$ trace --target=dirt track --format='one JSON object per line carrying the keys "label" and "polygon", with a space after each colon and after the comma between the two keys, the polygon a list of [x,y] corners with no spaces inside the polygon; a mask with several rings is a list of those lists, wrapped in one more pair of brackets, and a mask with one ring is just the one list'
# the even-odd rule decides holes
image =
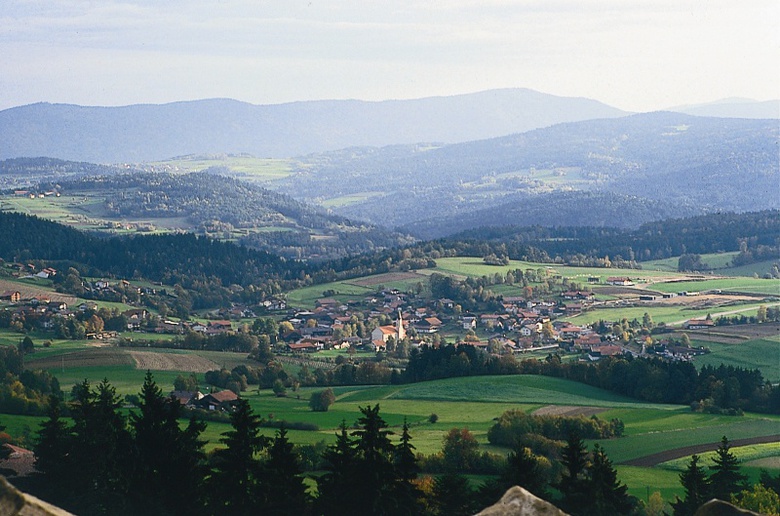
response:
{"label": "dirt track", "polygon": [[533,412],[533,415],[543,415],[566,416],[572,417],[581,415],[584,416],[589,417],[608,410],[607,408],[576,406],[569,406],[547,405],[549,406],[542,407]]}
{"label": "dirt track", "polygon": [[[670,450],[659,453],[637,458],[621,463],[625,465],[644,467],[652,467],[664,462],[691,455],[716,450],[721,443],[716,441],[715,443],[696,445]],[[745,446],[748,445],[780,442],[780,434],[763,436],[751,438],[730,440],[731,447]]]}

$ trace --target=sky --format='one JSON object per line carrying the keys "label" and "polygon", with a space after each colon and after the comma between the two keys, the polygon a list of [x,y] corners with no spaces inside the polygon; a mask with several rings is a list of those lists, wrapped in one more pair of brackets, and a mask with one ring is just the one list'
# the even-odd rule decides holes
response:
{"label": "sky", "polygon": [[734,97],[764,100],[780,98],[780,3],[776,0],[413,0],[127,0],[3,0],[0,9],[0,109],[39,102],[110,106],[214,98],[231,98],[256,104],[272,104],[303,100],[338,99],[387,100],[459,94],[498,88],[528,88],[554,95],[591,98],[628,111],[649,111]]}

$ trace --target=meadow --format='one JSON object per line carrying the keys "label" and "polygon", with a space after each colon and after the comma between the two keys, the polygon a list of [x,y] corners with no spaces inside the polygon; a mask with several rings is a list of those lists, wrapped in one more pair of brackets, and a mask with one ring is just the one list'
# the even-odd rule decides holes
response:
{"label": "meadow", "polygon": [[[500,414],[509,409],[518,409],[530,412],[549,406],[574,407],[597,412],[601,419],[619,418],[625,422],[626,437],[600,441],[617,467],[621,479],[635,496],[644,497],[647,489],[660,491],[668,499],[681,493],[674,466],[636,467],[624,463],[642,456],[695,444],[716,443],[722,435],[741,438],[776,434],[780,425],[780,418],[748,414],[740,418],[692,413],[688,407],[643,403],[595,388],[556,378],[518,375],[456,378],[407,385],[334,387],[336,402],[328,412],[312,412],[307,405],[311,393],[319,388],[305,387],[296,391],[288,390],[286,397],[277,397],[269,390],[251,389],[243,393],[256,413],[267,419],[312,423],[320,429],[315,431],[290,430],[289,437],[297,444],[333,443],[339,424],[352,425],[360,415],[360,407],[379,404],[384,418],[397,438],[404,420],[409,422],[414,443],[419,453],[430,454],[440,451],[444,434],[452,428],[467,428],[474,434],[483,450],[504,454],[509,450],[489,445],[486,432]],[[75,383],[88,379],[94,385],[106,377],[120,395],[137,394],[146,372],[121,356],[126,349],[85,349],[73,344],[67,354],[30,356],[42,364],[50,363],[50,371],[58,377],[65,392]],[[0,420],[12,435],[20,435],[28,443],[41,418],[1,415]],[[177,350],[153,350],[145,348],[147,352],[182,355],[194,354],[229,367],[245,361],[244,354]],[[227,423],[209,422],[204,436],[209,450],[219,446],[221,434],[230,429]],[[173,389],[173,381],[180,371],[153,370],[154,377],[165,393]],[[91,364],[62,359],[73,353],[97,353]],[[769,454],[752,452],[750,460],[765,459]],[[265,435],[272,436],[277,432],[272,428],[262,428]],[[437,414],[437,423],[430,422],[430,414]],[[196,374],[203,386],[202,374]],[[770,463],[767,467],[778,469]]]}

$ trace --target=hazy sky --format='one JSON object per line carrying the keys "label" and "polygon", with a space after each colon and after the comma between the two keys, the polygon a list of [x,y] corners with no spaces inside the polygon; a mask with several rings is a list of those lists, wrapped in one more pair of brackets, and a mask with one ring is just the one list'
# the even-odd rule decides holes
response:
{"label": "hazy sky", "polygon": [[404,0],[280,0],[268,1],[246,0],[3,0],[0,9],[0,109],[41,101],[97,105],[119,105],[223,97],[261,104],[313,99],[352,98],[371,100],[447,95],[504,87],[523,87],[557,95],[590,97],[626,110],[645,111],[736,96],[764,100],[780,97],[780,3],[776,0],[467,0],[436,1]]}

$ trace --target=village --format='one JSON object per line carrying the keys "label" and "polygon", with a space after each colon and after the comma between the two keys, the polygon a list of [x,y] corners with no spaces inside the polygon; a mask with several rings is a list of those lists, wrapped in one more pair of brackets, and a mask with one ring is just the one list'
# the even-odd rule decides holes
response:
{"label": "village", "polygon": [[[0,293],[0,326],[23,332],[35,329],[54,333],[58,337],[94,340],[110,344],[120,336],[127,342],[142,340],[148,345],[154,341],[153,335],[183,335],[193,333],[208,337],[252,332],[259,317],[274,320],[274,333],[269,340],[276,355],[307,356],[331,350],[349,353],[371,353],[403,360],[409,356],[410,350],[425,345],[466,344],[495,355],[558,354],[577,355],[579,360],[596,361],[603,357],[627,354],[634,356],[656,355],[675,360],[686,360],[708,351],[668,337],[672,329],[642,321],[602,321],[598,324],[576,324],[569,319],[583,312],[604,306],[591,289],[564,290],[539,298],[508,296],[500,298],[499,309],[464,311],[459,303],[449,298],[429,298],[396,289],[380,289],[365,298],[343,302],[332,296],[319,298],[310,310],[291,309],[284,298],[271,298],[255,306],[233,303],[228,307],[183,318],[170,317],[142,305],[149,296],[169,295],[165,289],[135,286],[128,281],[99,279],[82,283],[86,290],[94,298],[114,298],[130,291],[136,294],[140,305],[124,310],[102,308],[94,301],[75,302],[77,298],[52,292],[23,295],[22,290],[6,290]],[[684,330],[707,330],[715,325],[711,318],[695,318],[684,323]],[[25,278],[49,279],[58,273],[55,269],[47,268],[37,272],[26,270]],[[609,277],[606,281],[610,286],[627,287],[634,284],[629,277]],[[656,296],[643,295],[638,302],[653,302]]]}

